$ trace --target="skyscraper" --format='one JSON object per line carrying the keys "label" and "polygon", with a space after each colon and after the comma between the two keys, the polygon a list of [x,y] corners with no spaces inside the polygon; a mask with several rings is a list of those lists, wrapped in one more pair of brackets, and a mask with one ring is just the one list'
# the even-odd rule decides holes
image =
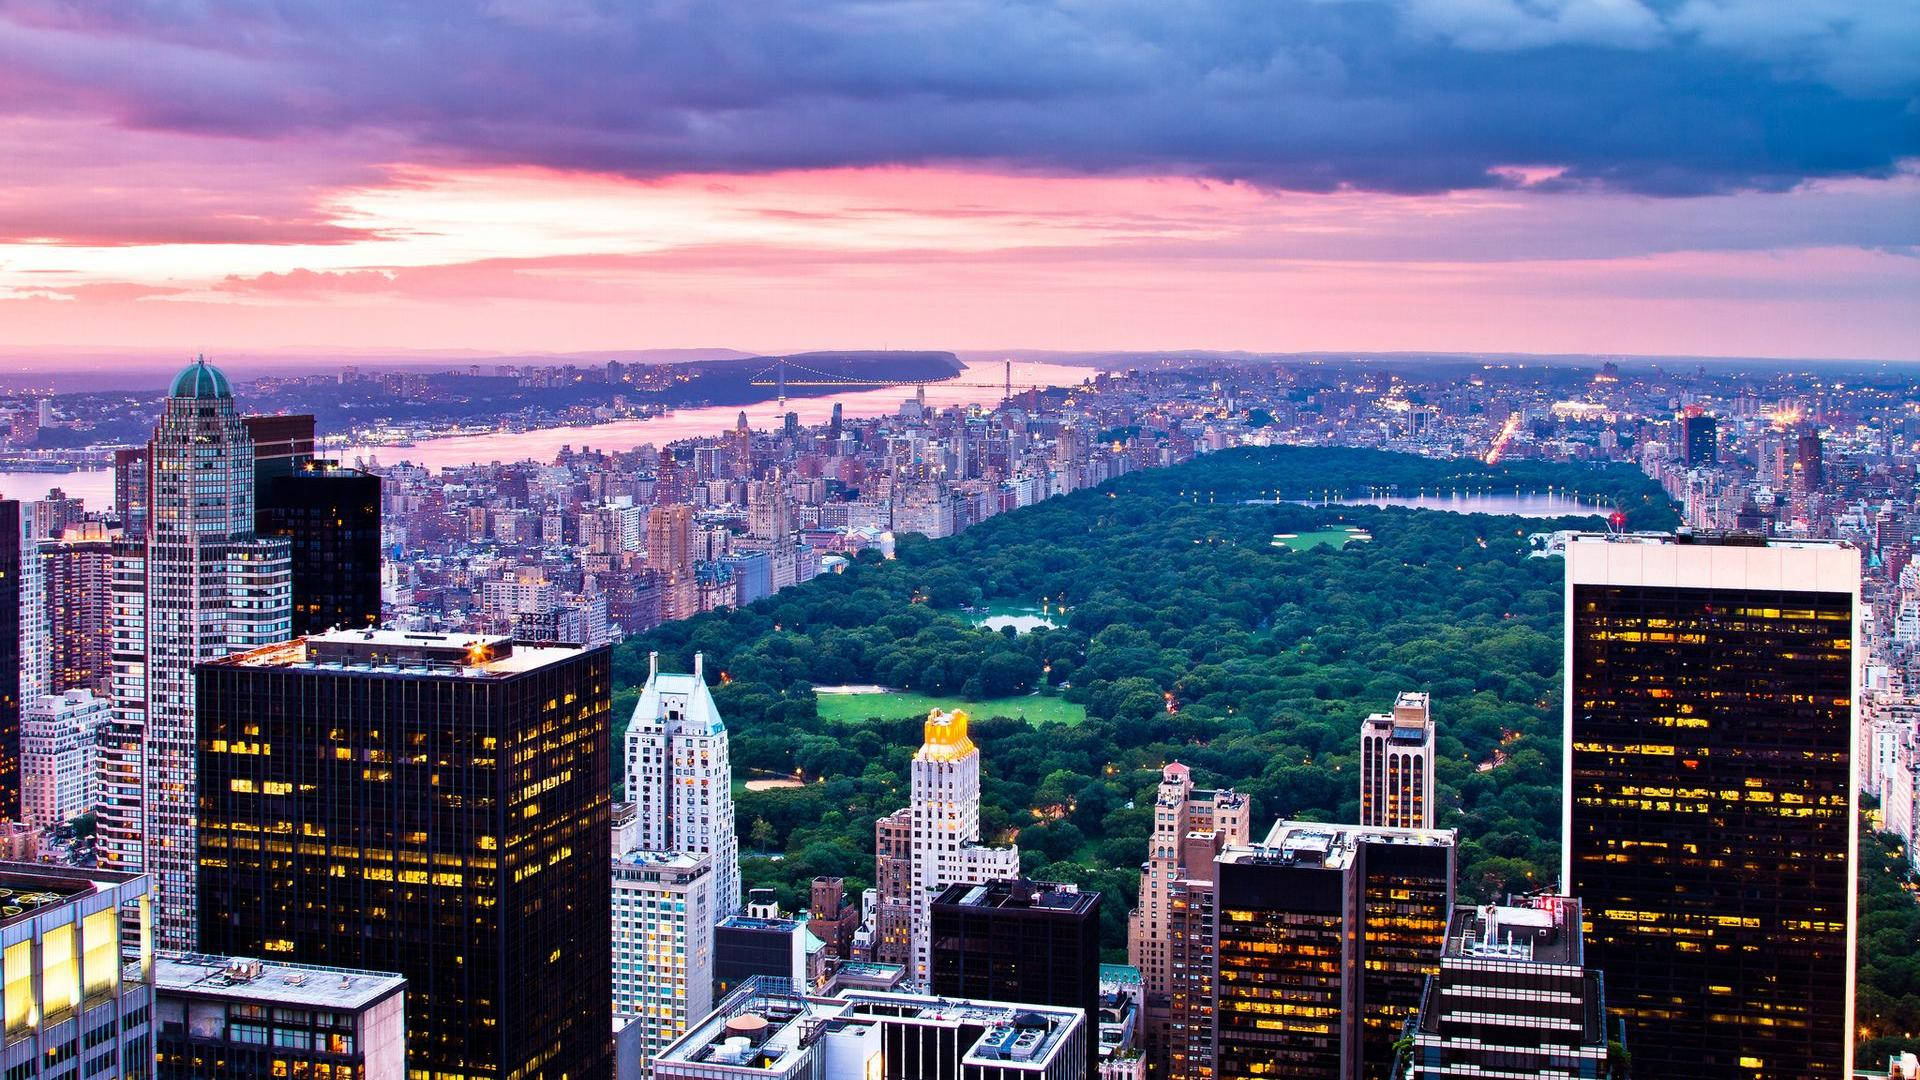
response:
{"label": "skyscraper", "polygon": [[711,1011],[714,992],[715,948],[715,863],[711,856],[676,852],[630,851],[614,854],[612,865],[612,1005],[615,1016],[639,1025],[638,1039],[642,1065]]}
{"label": "skyscraper", "polygon": [[1395,829],[1280,821],[1259,847],[1226,849],[1217,860],[1215,955],[1215,1078],[1354,1080],[1387,1075],[1396,1041],[1418,1006],[1426,978],[1438,970],[1453,894],[1455,835],[1451,830]]}
{"label": "skyscraper", "polygon": [[1697,411],[1690,411],[1681,417],[1681,427],[1684,461],[1690,467],[1711,467],[1717,463],[1717,419],[1712,415]]}
{"label": "skyscraper", "polygon": [[318,635],[208,663],[199,670],[201,951],[399,972],[408,980],[409,1070],[464,1078],[559,1077],[606,1079],[610,1074],[612,997],[610,891],[610,660],[608,650],[518,643],[502,637],[361,630]]}
{"label": "skyscraper", "polygon": [[381,617],[380,477],[331,462],[306,458],[289,471],[263,477],[258,493],[257,522],[261,534],[286,538],[290,546],[292,595],[292,631],[295,636],[319,633],[332,629],[355,629],[378,625]]}
{"label": "skyscraper", "polygon": [[25,637],[29,631],[23,608],[26,585],[23,568],[34,559],[26,536],[21,504],[16,500],[0,499],[0,819],[20,820],[22,804],[20,764],[22,711],[24,700],[22,681]]}
{"label": "skyscraper", "polygon": [[[906,964],[909,983],[924,988],[930,975],[931,901],[948,884],[978,884],[1019,875],[1018,847],[991,847],[979,843],[980,754],[969,738],[967,713],[932,711],[924,725],[924,742],[910,763],[910,806],[876,822],[877,854],[878,917],[883,925],[907,925],[906,949],[900,950],[896,939],[877,942],[879,961]],[[897,839],[902,834],[906,839],[904,875],[899,873]],[[890,848],[895,860],[888,864]]]}
{"label": "skyscraper", "polygon": [[[1130,914],[1128,930],[1129,962],[1141,970],[1144,1001],[1145,1040],[1156,1071],[1164,1064],[1170,1039],[1169,1026],[1175,988],[1171,951],[1185,945],[1185,939],[1175,939],[1172,924],[1176,914],[1186,915],[1186,900],[1176,905],[1173,895],[1182,882],[1213,879],[1212,862],[1220,846],[1251,844],[1249,801],[1231,789],[1196,789],[1188,766],[1174,761],[1166,766],[1157,792],[1148,861],[1143,867],[1137,906]],[[1198,844],[1194,840],[1218,837],[1219,843]]]}
{"label": "skyscraper", "polygon": [[[191,950],[197,913],[193,840],[197,793],[194,764],[195,664],[287,639],[290,631],[289,552],[285,541],[255,535],[254,450],[224,375],[202,358],[175,376],[147,452],[148,525],[136,579],[126,562],[116,569],[115,589],[137,590],[140,625],[123,624],[116,609],[116,663],[135,666],[115,673],[115,733],[110,742],[108,771],[119,778],[119,798],[111,779],[100,826],[109,864],[125,870],[138,849],[141,867],[153,874],[159,912],[154,924],[163,948]],[[137,784],[138,802],[127,800],[126,784]]]}
{"label": "skyscraper", "polygon": [[1636,1075],[1753,1079],[1850,1076],[1852,1061],[1855,642],[1861,556],[1845,544],[1741,537],[1588,535],[1568,543],[1564,880],[1585,905],[1586,955],[1605,974],[1609,1002],[1625,1019]]}
{"label": "skyscraper", "polygon": [[1435,814],[1433,761],[1435,730],[1429,713],[1429,696],[1422,692],[1403,692],[1397,695],[1391,713],[1370,714],[1361,724],[1360,825],[1405,828],[1433,828]]}
{"label": "skyscraper", "polygon": [[111,693],[112,652],[111,611],[111,568],[116,542],[101,534],[49,541],[40,545],[48,632],[49,694],[83,687],[103,696]]}
{"label": "skyscraper", "polygon": [[[1069,885],[1006,878],[982,884],[950,884],[931,902],[931,994],[942,997],[982,999],[1079,1008],[1096,1025],[1100,1014],[1099,957],[1099,913],[1101,894]],[[1088,1079],[1095,1077],[1098,1039],[1088,1041]]]}
{"label": "skyscraper", "polygon": [[1554,1080],[1597,1080],[1609,1074],[1608,1021],[1602,973],[1585,965],[1580,901],[1565,896],[1541,896],[1508,905],[1461,906],[1454,911],[1438,973],[1428,984],[1413,1033],[1411,1056],[1414,1080],[1444,1080],[1465,1076],[1523,1076]]}
{"label": "skyscraper", "polygon": [[638,849],[651,852],[678,852],[713,857],[714,919],[739,911],[741,892],[727,731],[704,679],[702,655],[695,654],[692,674],[660,673],[657,653],[649,656],[649,677],[642,689],[626,733],[625,758],[625,798],[637,807]]}

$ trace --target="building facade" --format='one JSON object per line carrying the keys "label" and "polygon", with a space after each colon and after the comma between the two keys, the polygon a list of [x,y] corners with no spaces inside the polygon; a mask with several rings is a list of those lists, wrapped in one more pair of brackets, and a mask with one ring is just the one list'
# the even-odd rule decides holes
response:
{"label": "building facade", "polygon": [[1358,1080],[1385,1075],[1394,1057],[1394,1045],[1417,1010],[1427,977],[1438,970],[1453,894],[1456,834],[1449,830],[1393,829],[1280,821],[1258,847],[1225,849],[1216,864],[1214,1077]]}
{"label": "building facade", "polygon": [[1606,976],[1609,1004],[1623,1016],[1637,1075],[1757,1079],[1850,1075],[1852,1058],[1855,670],[1860,555],[1846,544],[1741,537],[1581,536],[1568,543],[1564,880],[1585,906],[1585,954]]}
{"label": "building facade", "polygon": [[1453,913],[1438,973],[1429,981],[1414,1030],[1409,1059],[1414,1080],[1448,1080],[1462,1076],[1539,1078],[1543,1080],[1601,1080],[1609,1071],[1608,1024],[1601,973],[1585,966],[1580,901],[1565,896],[1537,896],[1509,905],[1462,906]]}
{"label": "building facade", "polygon": [[140,652],[130,648],[135,629],[116,622],[115,656],[140,667],[137,674],[116,672],[115,693],[140,691],[140,698],[115,702],[117,732],[107,752],[121,756],[112,768],[120,783],[138,790],[138,800],[128,800],[126,786],[104,804],[101,829],[108,858],[131,863],[134,850],[140,851],[138,867],[152,873],[159,907],[155,925],[162,945],[175,951],[192,948],[198,909],[195,866],[195,665],[287,639],[290,632],[291,585],[288,546],[284,540],[258,538],[255,531],[254,448],[224,373],[202,360],[184,369],[173,381],[147,451],[148,509],[140,578],[115,583],[140,592]]}
{"label": "building facade", "polygon": [[615,856],[612,863],[612,1005],[615,1016],[637,1026],[641,1065],[711,1010],[713,999],[716,876],[712,856],[676,852],[629,851]]}
{"label": "building facade", "polygon": [[1429,708],[1429,695],[1422,692],[1404,692],[1397,695],[1391,712],[1368,715],[1362,722],[1360,737],[1360,825],[1402,828],[1433,828],[1435,815],[1434,745],[1435,731]]}
{"label": "building facade", "polygon": [[[949,884],[978,884],[1019,875],[1018,847],[990,847],[979,842],[980,754],[968,735],[968,714],[934,710],[924,724],[924,742],[910,762],[910,806],[877,822],[876,883],[879,891],[877,921],[890,932],[877,936],[874,959],[906,966],[908,983],[917,988],[929,985],[932,899]],[[897,930],[906,927],[904,950]]]}
{"label": "building facade", "polygon": [[207,898],[200,920],[201,947],[214,953],[398,972],[408,980],[409,1070],[479,1080],[609,1077],[611,1016],[610,815],[610,662],[607,650],[525,645],[506,638],[367,630],[330,633],[219,660],[200,669],[200,882]]}
{"label": "building facade", "polygon": [[[1101,1011],[1099,922],[1101,894],[1064,884],[1006,878],[978,885],[949,885],[931,902],[931,993],[943,997],[1008,1001],[1077,1008],[1096,1023]],[[1088,1080],[1096,1077],[1099,1047],[1096,1040],[1088,1039]]]}
{"label": "building facade", "polygon": [[[1185,902],[1176,910],[1174,893],[1188,891],[1182,882],[1213,880],[1212,861],[1220,846],[1251,844],[1250,806],[1246,797],[1228,789],[1196,789],[1188,766],[1175,761],[1165,767],[1156,798],[1148,861],[1143,866],[1137,905],[1130,914],[1128,929],[1129,963],[1142,972],[1144,1035],[1149,1064],[1156,1073],[1166,1067],[1174,987],[1173,969],[1174,919],[1187,913]],[[1188,843],[1190,837],[1206,837],[1209,843],[1197,847]]]}
{"label": "building facade", "polygon": [[290,470],[267,473],[260,481],[256,517],[260,535],[286,538],[290,546],[292,635],[302,636],[334,629],[363,629],[381,623],[381,523],[380,478],[368,473],[309,457],[296,461]]}
{"label": "building facade", "polygon": [[33,864],[0,863],[0,983],[5,985],[5,1031],[0,1067],[10,1080],[147,1080],[153,1073],[153,956],[151,946],[152,899],[148,877],[106,871],[59,868]]}
{"label": "building facade", "polygon": [[70,690],[61,695],[43,695],[28,705],[22,721],[21,766],[23,789],[22,820],[39,828],[55,827],[91,811],[98,802],[100,790],[95,740],[111,721],[111,703],[87,690]]}
{"label": "building facade", "polygon": [[397,974],[191,954],[161,954],[155,963],[155,1080],[406,1080],[405,978]]}
{"label": "building facade", "polygon": [[695,654],[692,674],[660,673],[657,653],[649,656],[649,675],[638,700],[625,736],[625,798],[636,806],[640,850],[708,855],[713,861],[715,919],[739,911],[741,900],[738,852],[728,738],[725,725],[705,681],[703,656]]}

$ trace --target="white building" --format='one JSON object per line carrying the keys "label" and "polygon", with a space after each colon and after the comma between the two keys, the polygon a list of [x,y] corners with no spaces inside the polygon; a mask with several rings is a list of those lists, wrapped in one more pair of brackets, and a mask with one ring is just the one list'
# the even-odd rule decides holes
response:
{"label": "white building", "polygon": [[636,806],[640,850],[710,855],[713,859],[715,920],[740,910],[741,896],[728,738],[725,726],[704,680],[702,655],[696,654],[692,674],[660,673],[657,653],[649,659],[649,673],[626,733],[625,798]]}
{"label": "white building", "polygon": [[[202,358],[175,377],[148,448],[149,512],[143,553],[115,558],[116,590],[136,590],[142,627],[115,624],[115,730],[110,741],[109,789],[101,820],[102,861],[115,870],[143,869],[154,875],[160,945],[184,951],[194,944],[197,908],[194,816],[196,805],[195,665],[290,638],[291,630],[291,572],[288,540],[255,536],[254,448],[223,373]],[[125,796],[135,783],[140,794],[137,803]],[[128,597],[116,597],[116,614]]]}
{"label": "white building", "polygon": [[111,702],[81,688],[57,695],[44,695],[30,701],[22,716],[21,741],[22,813],[25,822],[41,829],[58,825],[91,811],[100,797],[95,754],[96,732],[110,720]]}
{"label": "white building", "polygon": [[706,855],[644,851],[616,852],[612,865],[612,930],[613,1010],[616,1016],[639,1026],[638,1039],[642,1065],[711,1011],[716,880],[713,859]]}
{"label": "white building", "polygon": [[1391,712],[1371,714],[1361,722],[1360,824],[1365,826],[1433,829],[1435,813],[1434,749],[1435,731],[1429,711],[1429,695],[1423,692],[1403,692],[1397,695]]}
{"label": "white building", "polygon": [[935,709],[924,724],[924,745],[915,753],[910,766],[910,805],[906,810],[907,842],[905,874],[890,874],[883,864],[877,876],[882,885],[880,919],[885,922],[905,906],[908,945],[905,956],[910,984],[924,988],[930,975],[931,901],[948,884],[976,884],[1019,875],[1019,852],[1017,846],[993,847],[980,843],[980,753],[968,734],[968,715],[962,711],[947,713]]}

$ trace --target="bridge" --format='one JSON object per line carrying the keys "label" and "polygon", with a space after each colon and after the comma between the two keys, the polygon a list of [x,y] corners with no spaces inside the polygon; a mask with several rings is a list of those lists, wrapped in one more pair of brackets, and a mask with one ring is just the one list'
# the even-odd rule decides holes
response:
{"label": "bridge", "polygon": [[[1002,390],[1002,403],[1011,399],[1017,389],[1023,392],[1046,388],[1037,384],[1014,385],[1011,360],[1005,362],[1005,379],[1000,383],[968,382],[951,377],[936,379],[870,379],[822,371],[778,357],[774,363],[752,376],[748,385],[759,387],[778,387],[778,404],[783,410],[787,404],[787,387],[839,387],[942,386]],[[789,367],[796,373],[789,375]]]}

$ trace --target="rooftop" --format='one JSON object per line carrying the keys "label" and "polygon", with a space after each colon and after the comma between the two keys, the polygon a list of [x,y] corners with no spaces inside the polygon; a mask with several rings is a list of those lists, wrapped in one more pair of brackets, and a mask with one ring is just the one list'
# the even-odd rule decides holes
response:
{"label": "rooftop", "polygon": [[934,905],[983,909],[1036,910],[1083,914],[1096,909],[1100,899],[1099,892],[1083,892],[1076,886],[1062,883],[1002,879],[979,885],[955,884],[947,886],[934,901]]}
{"label": "rooftop", "polygon": [[1450,829],[1425,829],[1293,821],[1283,819],[1276,822],[1262,844],[1251,848],[1229,848],[1219,856],[1225,862],[1281,862],[1339,869],[1349,866],[1360,843],[1420,847],[1450,847],[1455,845],[1458,833]]}
{"label": "rooftop", "polygon": [[772,1075],[790,1075],[805,1053],[824,1033],[889,1024],[983,1029],[963,1055],[963,1065],[1040,1070],[1053,1061],[1075,1025],[1087,1023],[1079,1009],[936,997],[887,991],[847,990],[831,997],[802,994],[786,979],[757,976],[749,979],[719,1004],[715,1011],[656,1056],[658,1062],[705,1063]]}
{"label": "rooftop", "polygon": [[232,397],[230,384],[224,373],[206,361],[202,355],[176,375],[169,390],[169,396],[175,398],[212,399]]}
{"label": "rooftop", "polygon": [[154,959],[155,985],[159,992],[233,1000],[351,1011],[361,1010],[405,989],[405,976],[392,973],[192,954],[159,953]]}
{"label": "rooftop", "polygon": [[582,646],[563,644],[528,644],[504,635],[431,633],[387,629],[334,630],[210,661],[212,666],[222,666],[403,675],[459,676],[469,678],[504,678],[533,671],[581,654]]}
{"label": "rooftop", "polygon": [[1489,960],[1570,966],[1580,966],[1583,954],[1580,900],[1568,897],[1542,896],[1514,905],[1457,906],[1453,913],[1443,954],[1448,959]]}
{"label": "rooftop", "polygon": [[99,870],[45,866],[29,863],[0,862],[0,926],[8,925],[95,892],[138,879],[138,875]]}

